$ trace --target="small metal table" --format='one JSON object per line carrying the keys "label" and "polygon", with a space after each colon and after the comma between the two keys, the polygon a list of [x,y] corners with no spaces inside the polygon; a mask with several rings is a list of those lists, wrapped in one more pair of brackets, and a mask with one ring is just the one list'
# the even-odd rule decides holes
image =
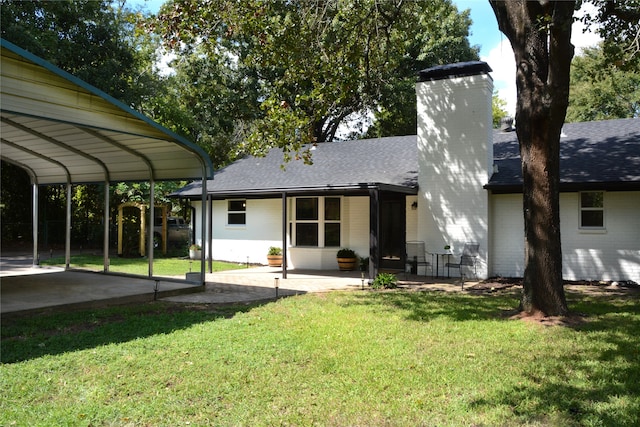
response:
{"label": "small metal table", "polygon": [[[439,261],[440,257],[444,257],[445,255],[447,256],[447,260],[445,264],[443,264],[443,274],[444,272],[444,266],[450,262],[450,257],[453,253],[450,251],[446,251],[442,252],[434,252],[434,253],[436,257],[436,277],[440,277],[439,274]],[[449,268],[447,265],[447,278],[450,278],[450,273]]]}

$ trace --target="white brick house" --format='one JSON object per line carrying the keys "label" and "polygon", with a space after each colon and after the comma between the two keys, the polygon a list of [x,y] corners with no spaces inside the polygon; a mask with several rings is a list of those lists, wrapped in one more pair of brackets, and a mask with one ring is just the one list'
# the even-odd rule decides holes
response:
{"label": "white brick house", "polygon": [[[492,130],[491,110],[492,82],[488,65],[479,61],[438,67],[421,72],[416,86],[418,107],[418,135],[320,144],[314,148],[312,167],[293,161],[282,171],[282,152],[276,148],[263,158],[246,157],[221,170],[207,186],[212,208],[210,239],[204,246],[213,259],[265,263],[268,246],[285,247],[287,268],[336,269],[335,253],[339,247],[350,247],[363,257],[370,257],[370,275],[381,269],[405,270],[405,242],[422,240],[430,253],[444,252],[444,246],[451,246],[454,260],[466,242],[479,242],[478,277],[522,277],[524,270],[524,232],[522,208],[522,182],[516,133]],[[569,279],[640,280],[640,118],[608,121],[566,124],[561,142],[561,226],[564,278]],[[201,210],[199,181],[179,190],[177,196],[192,198],[197,211]],[[446,256],[431,256],[441,275]]]}

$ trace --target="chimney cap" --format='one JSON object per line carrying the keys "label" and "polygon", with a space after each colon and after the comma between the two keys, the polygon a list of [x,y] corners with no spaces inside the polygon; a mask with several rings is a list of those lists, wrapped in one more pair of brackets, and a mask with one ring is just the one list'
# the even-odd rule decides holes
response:
{"label": "chimney cap", "polygon": [[459,77],[463,77],[482,74],[487,74],[492,71],[491,67],[484,61],[468,61],[432,67],[418,72],[418,82],[439,80],[448,78]]}

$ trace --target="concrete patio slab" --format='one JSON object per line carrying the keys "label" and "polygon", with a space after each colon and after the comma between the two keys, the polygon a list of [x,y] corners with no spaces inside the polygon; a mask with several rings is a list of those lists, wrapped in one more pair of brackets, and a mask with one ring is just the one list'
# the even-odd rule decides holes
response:
{"label": "concrete patio slab", "polygon": [[3,317],[18,314],[22,315],[52,310],[66,310],[147,301],[186,292],[200,292],[204,287],[183,282],[132,277],[90,272],[70,271],[54,268],[37,268],[30,273],[23,271],[16,275],[3,274],[0,280],[0,312]]}
{"label": "concrete patio slab", "polygon": [[[179,303],[225,304],[264,301],[291,295],[338,290],[356,290],[368,287],[369,278],[358,271],[290,270],[284,280],[281,269],[270,267],[254,267],[206,274],[204,287],[177,280],[183,277],[149,278],[64,269],[53,267],[34,267],[30,257],[2,257],[0,266],[0,311],[2,317],[49,311],[59,311],[147,301],[158,299]],[[402,285],[415,288],[454,291],[460,289],[459,279],[441,279],[399,274]],[[279,286],[276,295],[276,278]],[[473,284],[468,282],[465,288]]]}

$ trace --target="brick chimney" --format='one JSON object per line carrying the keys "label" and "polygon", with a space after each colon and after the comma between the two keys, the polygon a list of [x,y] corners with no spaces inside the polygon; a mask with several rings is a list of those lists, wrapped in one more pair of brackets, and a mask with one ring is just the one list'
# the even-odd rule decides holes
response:
{"label": "brick chimney", "polygon": [[[493,170],[492,106],[493,81],[488,72],[492,71],[486,62],[474,61],[434,67],[421,71],[416,85],[417,101],[417,137],[419,164],[418,238],[425,241],[427,249],[433,253],[443,253],[445,246],[450,246],[453,254],[452,259],[462,251],[465,242],[476,242],[480,244],[480,256],[478,267],[478,277],[486,277],[488,261],[487,256],[489,241],[489,192],[482,187],[487,184]],[[440,259],[441,272],[447,257],[443,255]],[[456,276],[459,271],[455,270],[451,273]]]}

